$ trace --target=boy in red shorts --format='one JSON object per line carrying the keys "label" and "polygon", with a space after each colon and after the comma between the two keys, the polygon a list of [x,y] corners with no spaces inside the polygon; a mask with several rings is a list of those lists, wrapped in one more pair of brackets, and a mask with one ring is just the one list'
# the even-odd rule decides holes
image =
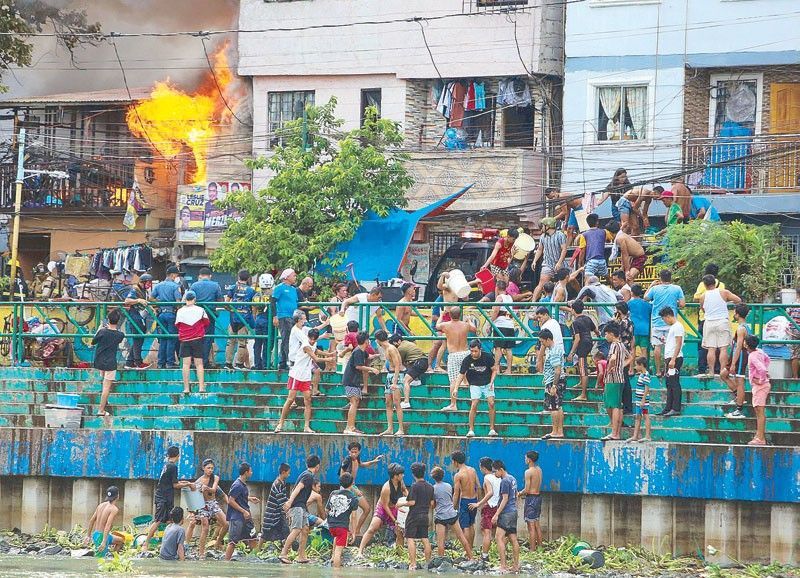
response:
{"label": "boy in red shorts", "polygon": [[327,519],[329,530],[334,539],[334,549],[332,562],[334,568],[340,568],[342,564],[342,553],[348,542],[348,530],[351,513],[358,509],[359,500],[352,491],[353,477],[350,473],[346,472],[339,476],[340,489],[332,492],[329,497],[326,508],[328,515]]}
{"label": "boy in red shorts", "polygon": [[494,527],[496,526],[492,523],[492,519],[497,511],[497,507],[500,500],[499,488],[500,484],[500,479],[493,473],[492,466],[493,458],[485,457],[480,459],[480,468],[481,472],[484,476],[483,489],[484,497],[478,502],[468,506],[470,510],[482,508],[481,513],[482,553],[480,558],[484,561],[488,561]]}

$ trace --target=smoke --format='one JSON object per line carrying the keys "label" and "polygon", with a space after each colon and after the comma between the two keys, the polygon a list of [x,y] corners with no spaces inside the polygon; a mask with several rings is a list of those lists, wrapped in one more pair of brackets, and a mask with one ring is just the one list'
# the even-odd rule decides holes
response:
{"label": "smoke", "polygon": [[[46,0],[47,4],[59,8],[86,11],[89,22],[99,22],[104,33],[113,32],[139,33],[143,32],[192,31],[235,28],[238,20],[238,0]],[[82,46],[76,49],[73,57],[52,38],[36,38],[33,42],[35,47],[32,67],[4,72],[3,81],[10,89],[5,98],[12,98],[71,92],[124,88],[123,78],[112,46],[107,40],[96,46]],[[208,68],[200,37],[132,37],[115,39],[130,87],[149,87],[156,81],[167,77],[180,87],[187,90],[195,88]],[[227,38],[215,36],[206,41],[210,52]],[[235,51],[235,36],[231,44]]]}

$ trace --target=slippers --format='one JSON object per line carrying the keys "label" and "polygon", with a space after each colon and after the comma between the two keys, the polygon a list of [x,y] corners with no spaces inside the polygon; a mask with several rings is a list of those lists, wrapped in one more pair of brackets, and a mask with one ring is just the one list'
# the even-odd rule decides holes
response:
{"label": "slippers", "polygon": [[553,435],[548,433],[548,434],[543,435],[541,438],[541,440],[547,440],[552,438],[553,436]]}
{"label": "slippers", "polygon": [[299,564],[307,564],[311,561],[308,559],[304,559],[306,560],[297,560],[295,561]]}
{"label": "slippers", "polygon": [[283,564],[290,565],[293,563],[290,559],[283,557],[279,557],[279,561]]}
{"label": "slippers", "polygon": [[111,415],[108,411],[104,411],[102,412],[98,412],[97,417],[110,417]]}

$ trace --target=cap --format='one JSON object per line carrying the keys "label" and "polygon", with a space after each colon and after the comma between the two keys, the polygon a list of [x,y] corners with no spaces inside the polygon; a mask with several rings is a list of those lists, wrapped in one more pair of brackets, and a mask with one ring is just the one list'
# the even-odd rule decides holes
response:
{"label": "cap", "polygon": [[295,274],[295,270],[291,268],[284,269],[280,276],[280,280],[282,281],[294,274]]}
{"label": "cap", "polygon": [[119,489],[115,486],[110,486],[107,488],[106,495],[106,500],[110,502],[118,498],[119,494]]}
{"label": "cap", "polygon": [[660,198],[664,199],[665,198],[673,198],[674,196],[672,192],[673,191],[663,191],[661,194]]}
{"label": "cap", "polygon": [[187,301],[191,301],[196,300],[196,294],[194,291],[188,290],[183,298]]}
{"label": "cap", "polygon": [[168,274],[179,274],[180,272],[179,268],[178,267],[174,265],[169,265],[171,266],[167,267],[166,272]]}
{"label": "cap", "polygon": [[545,217],[541,219],[541,225],[545,227],[546,228],[554,228],[556,224],[556,219],[552,217]]}
{"label": "cap", "polygon": [[138,279],[142,282],[149,282],[153,280],[153,276],[147,273],[143,273]]}

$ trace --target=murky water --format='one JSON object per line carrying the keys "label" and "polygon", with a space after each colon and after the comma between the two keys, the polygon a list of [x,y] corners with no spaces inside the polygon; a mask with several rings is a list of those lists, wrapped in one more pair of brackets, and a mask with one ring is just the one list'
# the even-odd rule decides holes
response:
{"label": "murky water", "polygon": [[[294,565],[288,566],[254,562],[195,561],[177,562],[170,562],[154,559],[134,560],[134,574],[112,574],[99,572],[96,559],[91,558],[73,559],[57,557],[48,557],[0,556],[0,578],[104,578],[124,576],[141,578],[344,578],[357,574],[361,578],[385,578],[402,575],[408,577],[416,575],[407,571],[383,571],[360,568],[344,568],[336,571],[328,567]],[[431,576],[426,570],[415,574]]]}

